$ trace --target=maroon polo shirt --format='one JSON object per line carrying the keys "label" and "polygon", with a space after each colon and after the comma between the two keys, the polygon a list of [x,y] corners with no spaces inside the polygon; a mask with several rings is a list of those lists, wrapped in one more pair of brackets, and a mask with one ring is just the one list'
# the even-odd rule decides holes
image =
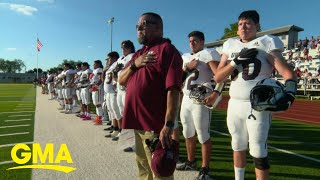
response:
{"label": "maroon polo shirt", "polygon": [[134,54],[127,66],[130,66],[131,62],[136,60],[139,56],[147,52],[153,51],[156,55],[156,62],[148,64],[145,66],[139,69],[128,79],[127,84],[123,120],[123,129],[132,129],[148,131],[154,131],[155,133],[159,133],[164,125],[165,119],[167,100],[167,92],[169,88],[175,88],[179,90],[181,89],[182,81],[182,59],[180,54],[174,46],[165,39],[161,39],[152,45],[148,46],[144,46]]}

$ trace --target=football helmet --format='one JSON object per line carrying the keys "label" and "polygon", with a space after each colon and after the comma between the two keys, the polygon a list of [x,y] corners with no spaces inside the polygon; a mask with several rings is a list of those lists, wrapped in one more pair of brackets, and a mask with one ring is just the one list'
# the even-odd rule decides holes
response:
{"label": "football helmet", "polygon": [[289,94],[285,91],[285,87],[283,84],[276,80],[272,79],[265,79],[258,82],[255,87],[253,87],[250,93],[250,100],[252,108],[257,111],[269,111],[276,112],[283,111],[289,108],[291,104],[291,101],[287,101],[285,97]]}
{"label": "football helmet", "polygon": [[[212,94],[214,92],[215,84],[216,83],[209,82],[205,82],[204,84],[198,85],[191,90],[189,96],[190,100],[191,98],[195,104],[199,104],[204,105],[203,103],[204,99],[208,96]],[[207,106],[205,105],[208,108],[212,109],[216,107],[221,100],[222,99],[222,95],[220,94],[212,106]]]}

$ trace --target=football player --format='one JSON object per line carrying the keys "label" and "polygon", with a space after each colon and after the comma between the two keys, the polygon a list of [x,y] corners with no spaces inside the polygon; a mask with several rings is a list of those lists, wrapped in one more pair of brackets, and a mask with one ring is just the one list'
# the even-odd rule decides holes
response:
{"label": "football player", "polygon": [[65,101],[65,111],[61,111],[67,114],[71,114],[72,112],[72,94],[73,88],[74,76],[76,73],[76,72],[71,66],[69,63],[65,63],[64,66],[64,76],[63,83],[64,81],[65,88],[63,92],[63,94]]}
{"label": "football player", "polygon": [[[238,18],[238,28],[237,33],[240,37],[228,39],[223,45],[222,56],[215,78],[216,82],[222,82],[230,76],[232,80],[229,92],[230,98],[228,105],[227,122],[228,129],[232,138],[232,145],[234,162],[235,176],[235,180],[243,180],[246,163],[246,153],[249,145],[249,152],[253,159],[255,166],[256,179],[263,180],[269,178],[269,168],[267,146],[267,141],[269,129],[271,121],[271,113],[266,111],[259,112],[252,109],[250,102],[250,90],[261,80],[270,77],[274,68],[283,76],[285,80],[286,91],[291,92],[295,95],[296,89],[296,76],[287,64],[281,53],[284,47],[282,41],[277,37],[269,35],[258,37],[256,33],[260,30],[259,15],[255,10],[243,11]],[[294,97],[287,93],[284,98],[288,101],[293,101]]]}
{"label": "football player", "polygon": [[[131,59],[135,51],[135,48],[133,44],[130,40],[126,40],[121,43],[122,54],[123,54],[117,61],[117,65],[113,71],[114,77],[113,75],[114,78],[117,82],[117,103],[121,118],[120,117],[119,124],[121,130],[121,128],[122,120],[124,107],[125,99],[125,86],[121,86],[118,81],[117,77],[119,77],[122,70],[127,64]],[[130,147],[129,147],[124,150],[126,152],[132,151],[134,150]],[[118,136],[114,137],[113,140],[118,140],[120,135],[120,133],[119,132]]]}
{"label": "football player", "polygon": [[103,77],[102,79],[103,67],[102,63],[100,60],[96,60],[95,59],[93,67],[94,65],[93,75],[91,79],[90,78],[90,83],[92,94],[92,99],[93,103],[96,107],[96,113],[97,115],[94,121],[95,123],[95,125],[102,125],[102,117],[103,113],[101,105],[102,105],[103,101],[104,94],[103,89]]}
{"label": "football player", "polygon": [[119,59],[119,55],[118,53],[113,51],[109,53],[107,58],[106,65],[110,68],[106,71],[104,83],[105,99],[110,117],[112,121],[113,130],[108,134],[104,137],[115,137],[119,134],[120,130],[120,121],[122,117],[121,117],[119,108],[117,102],[117,97],[116,86],[117,82],[116,81],[115,82],[113,77],[114,75],[113,71],[116,67],[117,66],[117,62],[115,62]]}
{"label": "football player", "polygon": [[54,99],[54,92],[55,94],[54,87],[54,73],[52,71],[48,71],[48,76],[46,80],[46,85],[47,83],[49,94],[50,92],[50,97],[49,101],[50,100]]}
{"label": "football player", "polygon": [[217,99],[221,92],[214,91],[211,95],[207,96],[201,104],[195,103],[189,96],[191,92],[199,85],[211,81],[220,61],[220,55],[215,49],[204,49],[205,38],[203,33],[199,31],[193,31],[188,35],[189,39],[189,45],[191,49],[191,53],[187,53],[182,55],[184,66],[184,71],[189,73],[184,83],[183,90],[183,97],[181,105],[180,117],[183,128],[183,134],[186,140],[186,144],[188,159],[187,161],[177,166],[177,170],[196,170],[196,161],[195,157],[196,143],[196,133],[197,133],[199,142],[201,143],[202,159],[202,167],[199,174],[198,179],[204,178],[205,179],[210,179],[209,172],[209,165],[211,154],[210,128],[211,114],[211,109],[204,106],[206,105],[211,106]]}
{"label": "football player", "polygon": [[81,109],[80,116],[78,116],[84,120],[91,120],[91,117],[89,109],[90,99],[89,86],[90,84],[89,77],[92,73],[93,71],[89,68],[89,64],[86,62],[85,62],[81,64],[82,72],[80,78],[80,84],[77,85],[80,87],[80,93],[81,105]]}

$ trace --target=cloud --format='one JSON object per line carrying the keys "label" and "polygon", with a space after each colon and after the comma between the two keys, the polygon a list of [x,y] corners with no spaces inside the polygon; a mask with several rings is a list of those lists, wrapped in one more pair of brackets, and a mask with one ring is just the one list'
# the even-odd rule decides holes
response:
{"label": "cloud", "polygon": [[16,48],[7,48],[4,50],[9,51],[16,51],[18,49]]}
{"label": "cloud", "polygon": [[39,2],[43,2],[54,3],[56,1],[54,0],[36,0]]}
{"label": "cloud", "polygon": [[38,9],[34,7],[21,4],[5,3],[0,3],[0,7],[10,8],[9,9],[11,10],[24,15],[30,16],[34,15],[32,14],[38,11]]}

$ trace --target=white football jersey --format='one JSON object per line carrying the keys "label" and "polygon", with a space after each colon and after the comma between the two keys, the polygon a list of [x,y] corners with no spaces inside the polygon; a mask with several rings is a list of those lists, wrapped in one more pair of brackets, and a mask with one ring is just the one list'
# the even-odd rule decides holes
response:
{"label": "white football jersey", "polygon": [[[120,57],[117,61],[118,65],[119,63],[124,65],[122,66],[125,67],[130,60],[131,60],[133,55],[135,54],[133,53],[131,53],[124,57]],[[117,87],[118,91],[121,90],[125,89],[124,86],[121,86],[118,81],[117,83]],[[123,71],[121,69],[118,73],[118,77],[119,77],[121,72]]]}
{"label": "white football jersey", "polygon": [[116,92],[113,84],[113,76],[112,72],[115,68],[117,65],[117,61],[113,63],[106,72],[105,75],[104,88],[104,92],[107,93],[114,93]]}
{"label": "white football jersey", "polygon": [[213,73],[207,63],[212,62],[210,61],[215,61],[219,62],[221,57],[219,53],[214,49],[205,49],[195,54],[186,53],[182,55],[183,62],[184,64],[189,62],[193,60],[194,59],[199,60],[197,67],[193,70],[191,74],[189,74],[185,81],[183,88],[183,91],[184,95],[189,96],[191,90],[193,86],[205,83],[206,82],[210,82],[213,77]]}
{"label": "white football jersey", "polygon": [[93,71],[91,69],[87,69],[83,71],[81,71],[81,76],[79,78],[80,82],[81,81],[85,79],[89,80],[89,76]]}
{"label": "white football jersey", "polygon": [[71,69],[67,69],[69,70],[64,71],[65,77],[65,84],[69,84],[67,83],[71,82],[71,81],[73,77],[75,73],[76,75],[76,70]]}
{"label": "white football jersey", "polygon": [[102,74],[103,72],[102,68],[96,68],[95,70],[94,68],[92,75],[93,73],[93,75],[90,81],[92,82],[90,83],[99,82],[100,78],[99,80],[99,74]]}
{"label": "white football jersey", "polygon": [[257,57],[255,59],[251,59],[249,64],[237,67],[235,71],[233,76],[237,76],[232,80],[229,92],[231,98],[242,100],[250,100],[250,91],[256,84],[259,81],[266,78],[270,78],[273,70],[273,65],[270,64],[267,58],[268,57],[268,53],[276,50],[283,51],[283,44],[281,40],[277,37],[269,35],[266,35],[255,39],[247,43],[241,42],[239,38],[231,38],[226,41],[223,45],[222,53],[228,56],[228,60],[233,60],[240,52],[244,48],[256,48],[258,51]]}

